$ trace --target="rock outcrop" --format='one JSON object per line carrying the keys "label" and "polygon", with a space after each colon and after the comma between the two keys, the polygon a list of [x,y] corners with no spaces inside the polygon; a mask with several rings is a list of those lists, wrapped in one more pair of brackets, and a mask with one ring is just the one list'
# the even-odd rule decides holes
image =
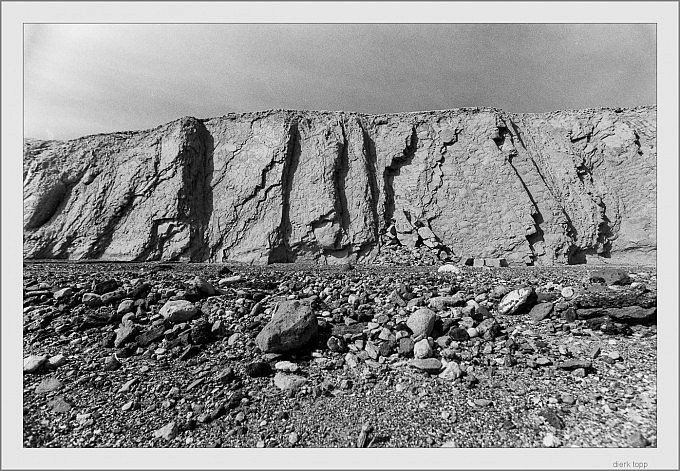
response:
{"label": "rock outcrop", "polygon": [[641,107],[633,109],[603,109],[515,115],[494,109],[467,108],[444,111],[373,115],[339,112],[272,111],[231,115],[210,119],[183,118],[150,130],[89,136],[65,142],[26,140],[24,147],[24,257],[34,259],[56,258],[65,259],[232,261],[260,264],[299,261],[330,263],[372,260],[387,243],[434,250],[443,261],[470,258],[504,258],[511,264],[585,263],[601,258],[628,263],[653,263],[656,255],[656,107]]}

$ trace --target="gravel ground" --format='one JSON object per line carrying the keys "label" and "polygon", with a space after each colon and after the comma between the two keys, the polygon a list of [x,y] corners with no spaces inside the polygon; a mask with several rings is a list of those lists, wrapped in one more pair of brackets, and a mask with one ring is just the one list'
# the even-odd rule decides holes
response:
{"label": "gravel ground", "polygon": [[[582,266],[551,268],[488,268],[457,267],[454,273],[438,273],[436,267],[319,267],[288,265],[262,267],[204,264],[35,262],[24,266],[24,358],[45,355],[50,359],[34,372],[25,360],[23,437],[24,447],[510,447],[656,447],[656,322],[652,319],[612,322],[607,310],[629,306],[656,307],[656,270],[649,267],[610,267],[606,270],[630,275],[610,286],[593,276],[598,267]],[[270,319],[277,302],[297,299],[308,299],[319,322],[318,335],[306,347],[284,354],[263,353],[254,339]],[[417,310],[429,306],[437,316],[429,336],[430,360],[442,365],[429,373],[414,366],[413,351],[404,350],[396,337],[420,340],[406,325]],[[169,299],[188,299],[200,309],[192,321],[170,323],[158,312]],[[500,307],[507,292],[526,286],[536,294],[515,314],[501,314]],[[553,312],[540,321],[527,311],[537,303],[550,303]],[[475,334],[483,319],[495,319],[500,327],[492,334]],[[211,296],[197,288],[196,276],[219,290]],[[296,387],[281,389],[274,377],[298,380]],[[452,362],[458,369],[457,378],[438,373]],[[474,326],[472,338],[458,338],[462,326]],[[345,341],[341,348],[331,348],[330,337]],[[117,334],[122,345],[113,346]],[[124,325],[133,330],[125,337]]]}

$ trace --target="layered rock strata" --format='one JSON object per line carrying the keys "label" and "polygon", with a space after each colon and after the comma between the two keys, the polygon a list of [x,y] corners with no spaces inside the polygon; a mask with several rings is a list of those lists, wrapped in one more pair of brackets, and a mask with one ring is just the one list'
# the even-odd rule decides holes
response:
{"label": "layered rock strata", "polygon": [[465,108],[456,110],[376,115],[336,112],[272,111],[230,115],[209,119],[183,118],[150,130],[89,136],[64,142],[24,140],[24,257],[33,259],[54,258],[64,259],[234,261],[259,264],[300,261],[324,263],[367,262],[379,255],[386,243],[434,250],[441,259],[504,258],[511,264],[553,265],[607,259],[629,263],[653,263],[656,255],[656,107],[603,109],[515,115],[494,109]]}

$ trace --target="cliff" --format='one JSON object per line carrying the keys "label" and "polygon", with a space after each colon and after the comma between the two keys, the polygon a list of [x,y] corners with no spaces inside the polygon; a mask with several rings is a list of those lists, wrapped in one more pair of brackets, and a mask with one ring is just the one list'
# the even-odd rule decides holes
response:
{"label": "cliff", "polygon": [[373,260],[387,243],[422,247],[436,251],[440,258],[503,257],[510,263],[544,265],[588,262],[602,258],[625,263],[654,263],[656,252],[656,108],[604,109],[517,115],[494,109],[469,108],[441,111],[373,115],[339,112],[272,111],[229,115],[211,119],[183,118],[150,130],[89,136],[64,142],[24,140],[24,258],[144,260],[238,261],[257,264],[312,260],[321,263]]}

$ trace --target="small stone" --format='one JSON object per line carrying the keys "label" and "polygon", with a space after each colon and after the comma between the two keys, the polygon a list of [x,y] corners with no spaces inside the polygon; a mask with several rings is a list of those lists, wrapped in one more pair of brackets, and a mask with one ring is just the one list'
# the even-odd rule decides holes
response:
{"label": "small stone", "polygon": [[549,303],[540,303],[535,305],[531,310],[529,314],[534,322],[539,322],[549,317],[552,312],[554,307],[553,303],[547,302]]}
{"label": "small stone", "polygon": [[269,364],[265,362],[253,362],[245,365],[245,371],[248,376],[253,377],[264,377],[269,375],[273,372]]}
{"label": "small stone", "polygon": [[172,440],[177,436],[178,430],[177,424],[173,420],[163,427],[155,431],[154,432],[154,438],[161,438],[165,440]]}
{"label": "small stone", "polygon": [[48,405],[54,413],[65,413],[69,412],[72,408],[72,404],[65,400],[63,396],[58,396],[53,400],[48,403]]}
{"label": "small stone", "polygon": [[529,287],[523,287],[510,292],[504,296],[498,305],[498,312],[502,315],[509,315],[518,314],[529,308],[536,298],[536,294],[533,288]]}
{"label": "small stone", "polygon": [[414,344],[413,340],[409,337],[404,337],[399,339],[398,348],[398,354],[401,356],[407,357],[412,355],[414,351]]}
{"label": "small stone", "polygon": [[123,325],[116,330],[116,338],[114,342],[114,347],[119,348],[128,343],[132,341],[138,332],[137,328],[134,324],[130,323]]}
{"label": "small stone", "polygon": [[210,341],[211,331],[211,326],[207,319],[200,319],[192,324],[190,331],[190,337],[192,342],[196,344],[205,344]]}
{"label": "small stone", "polygon": [[102,305],[103,303],[100,295],[99,294],[91,293],[85,293],[82,297],[82,301],[86,306],[93,307],[97,307]]}
{"label": "small stone", "polygon": [[48,378],[44,380],[36,386],[35,391],[38,394],[44,394],[56,391],[63,388],[63,383],[56,378],[52,377],[53,378]]}
{"label": "small stone", "polygon": [[288,361],[280,361],[275,364],[275,369],[278,371],[289,373],[294,373],[298,371],[300,367],[296,364],[292,362]]}
{"label": "small stone", "polygon": [[455,274],[459,274],[463,271],[458,266],[451,264],[447,264],[440,266],[437,271],[439,273]]}
{"label": "small stone", "polygon": [[47,363],[48,359],[48,355],[35,355],[24,358],[23,371],[24,373],[28,373],[30,374],[38,372]]}
{"label": "small stone", "polygon": [[565,299],[570,299],[574,296],[575,292],[573,288],[571,287],[563,287],[561,291],[561,296]]}
{"label": "small stone", "polygon": [[284,391],[288,392],[292,391],[293,393],[306,384],[306,378],[296,375],[281,373],[277,373],[274,377],[274,383],[276,387]]}
{"label": "small stone", "polygon": [[134,300],[130,299],[127,299],[122,301],[119,305],[117,309],[117,314],[120,315],[125,315],[125,314],[134,312],[135,308],[134,304]]}
{"label": "small stone", "polygon": [[179,323],[188,321],[195,317],[198,313],[198,310],[194,304],[185,300],[174,300],[166,302],[159,312],[168,322],[175,323]]}
{"label": "small stone", "polygon": [[415,359],[411,360],[409,364],[414,367],[420,370],[426,371],[432,373],[438,373],[441,369],[441,363],[438,359],[432,358],[426,358],[424,359]]}
{"label": "small stone", "polygon": [[471,338],[476,338],[479,334],[476,328],[472,327],[467,329],[467,333],[470,339]]}
{"label": "small stone", "polygon": [[492,404],[494,402],[493,401],[486,399],[475,399],[474,401],[475,405],[479,406],[480,407],[486,407]]}
{"label": "small stone", "polygon": [[468,330],[462,327],[455,327],[457,328],[452,328],[449,332],[449,336],[455,341],[464,341],[468,340],[470,336],[469,335]]}
{"label": "small stone", "polygon": [[135,385],[139,382],[139,378],[134,378],[129,380],[125,383],[123,385],[119,390],[118,392],[126,392],[128,391]]}
{"label": "small stone", "polygon": [[619,360],[622,358],[620,352],[616,351],[612,351],[607,354],[608,357],[615,361],[618,360]]}
{"label": "small stone", "polygon": [[628,436],[627,441],[628,445],[635,448],[643,448],[649,446],[649,441],[643,434],[637,431],[632,433],[632,434]]}
{"label": "small stone", "polygon": [[197,275],[192,281],[192,285],[201,293],[206,296],[214,296],[216,293],[215,288],[208,282],[203,278]]}
{"label": "small stone", "polygon": [[55,292],[54,294],[54,298],[58,301],[69,297],[72,296],[73,292],[74,292],[72,288],[68,287],[66,287]]}
{"label": "small stone", "polygon": [[543,441],[543,446],[545,447],[552,448],[561,446],[561,444],[560,440],[551,433],[548,433],[544,436]]}
{"label": "small stone", "polygon": [[124,404],[121,408],[122,411],[127,411],[131,410],[134,406],[134,401],[128,401],[128,402]]}
{"label": "small stone", "polygon": [[431,347],[427,339],[423,339],[415,343],[413,351],[415,358],[422,359],[431,357],[433,352]]}
{"label": "small stone", "polygon": [[550,408],[545,408],[538,414],[543,417],[548,424],[557,429],[561,429],[564,427],[564,423],[560,417],[554,412]]}
{"label": "small stone", "polygon": [[346,344],[342,338],[334,337],[336,336],[331,336],[327,342],[327,346],[330,351],[335,353],[339,353],[346,352],[347,348]]}
{"label": "small stone", "polygon": [[298,443],[299,439],[299,434],[296,432],[291,432],[288,437],[288,441],[290,445],[294,445]]}
{"label": "small stone", "polygon": [[104,364],[104,370],[107,371],[111,371],[116,370],[121,367],[121,364],[119,360],[114,356],[110,356],[105,359]]}
{"label": "small stone", "polygon": [[58,354],[49,358],[47,362],[47,367],[51,369],[57,369],[62,366],[66,363],[66,357],[62,354]]}
{"label": "small stone", "polygon": [[235,333],[234,333],[228,338],[227,342],[229,346],[233,346],[237,343],[241,336],[242,335],[238,332]]}
{"label": "small stone", "polygon": [[572,395],[568,394],[565,393],[560,396],[560,398],[562,402],[568,405],[572,405],[576,403],[576,401],[574,397]]}
{"label": "small stone", "polygon": [[458,363],[454,362],[448,362],[445,367],[443,371],[438,376],[443,379],[452,381],[462,377],[463,373]]}

